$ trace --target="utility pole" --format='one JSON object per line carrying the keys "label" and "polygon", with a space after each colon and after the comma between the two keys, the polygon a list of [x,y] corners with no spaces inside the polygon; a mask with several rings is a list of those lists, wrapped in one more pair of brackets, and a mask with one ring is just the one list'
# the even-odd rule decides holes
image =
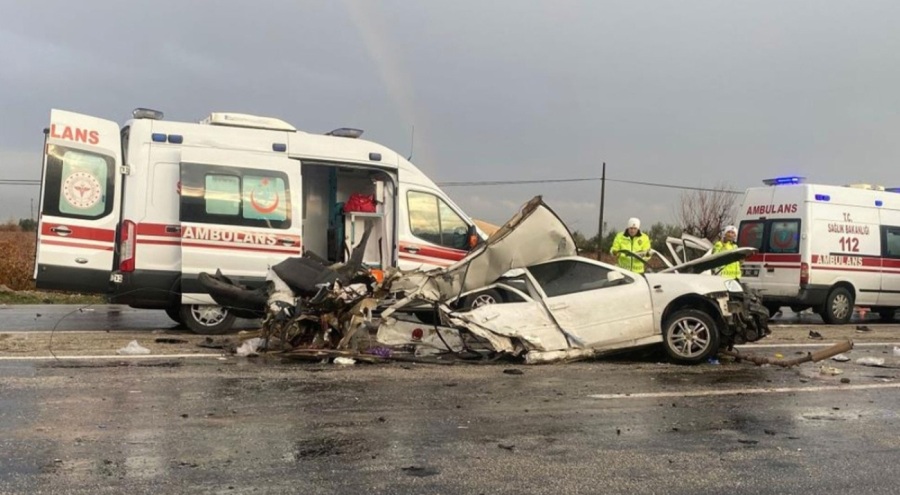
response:
{"label": "utility pole", "polygon": [[600,244],[603,238],[604,232],[604,212],[605,192],[606,170],[606,164],[607,163],[603,162],[602,167],[600,200],[599,217],[598,240],[598,249],[600,248]]}

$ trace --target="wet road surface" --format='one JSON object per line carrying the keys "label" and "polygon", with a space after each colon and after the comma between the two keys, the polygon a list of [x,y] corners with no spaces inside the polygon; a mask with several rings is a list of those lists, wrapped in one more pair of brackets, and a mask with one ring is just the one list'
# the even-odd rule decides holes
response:
{"label": "wet road surface", "polygon": [[[288,363],[272,358],[227,358],[0,362],[0,493],[459,493],[629,493],[750,494],[897,493],[900,477],[896,464],[900,450],[900,370],[890,346],[870,345],[853,349],[851,357],[884,356],[890,368],[872,368],[850,363],[825,363],[842,369],[842,375],[822,375],[817,363],[789,369],[730,363],[684,367],[633,358],[531,367],[505,364],[444,366],[409,364],[339,366],[314,363]],[[803,351],[787,346],[759,352],[790,354]]]}
{"label": "wet road surface", "polygon": [[[112,331],[170,329],[180,326],[169,318],[164,311],[136,309],[121,305],[102,304],[85,306],[75,305],[0,305],[0,331],[27,331],[32,330],[47,331],[51,330],[70,331],[97,330]],[[241,329],[258,327],[258,320],[237,319],[234,328]]]}

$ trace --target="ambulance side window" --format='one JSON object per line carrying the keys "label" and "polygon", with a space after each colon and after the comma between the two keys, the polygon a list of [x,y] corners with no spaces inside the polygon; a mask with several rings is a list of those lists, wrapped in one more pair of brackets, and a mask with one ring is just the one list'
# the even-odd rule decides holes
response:
{"label": "ambulance side window", "polygon": [[410,229],[413,235],[420,239],[448,248],[463,250],[468,249],[467,240],[468,226],[462,218],[452,210],[448,204],[438,197],[432,194],[415,191],[408,191],[407,199]]}
{"label": "ambulance side window", "polygon": [[794,220],[784,221],[782,220],[772,220],[766,253],[799,253],[799,244],[800,220]]}
{"label": "ambulance side window", "polygon": [[883,244],[883,256],[891,258],[900,258],[900,227],[888,226],[884,226]]}
{"label": "ambulance side window", "polygon": [[98,219],[111,213],[114,200],[112,196],[115,167],[113,157],[57,145],[49,145],[46,157],[47,163],[46,190],[43,208],[44,214],[71,218]]}
{"label": "ambulance side window", "polygon": [[218,166],[182,163],[181,182],[181,220],[189,222],[284,229],[290,227],[290,196],[287,176],[279,172],[262,172],[257,170]]}
{"label": "ambulance side window", "polygon": [[739,234],[737,239],[739,247],[751,247],[761,251],[763,246],[765,221],[745,221],[740,224]]}

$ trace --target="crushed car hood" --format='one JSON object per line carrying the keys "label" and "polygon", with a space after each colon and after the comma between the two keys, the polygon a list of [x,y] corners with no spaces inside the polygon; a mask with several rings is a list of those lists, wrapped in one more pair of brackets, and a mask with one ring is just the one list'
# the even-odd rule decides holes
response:
{"label": "crushed car hood", "polygon": [[402,291],[410,297],[436,302],[452,299],[465,292],[483,287],[493,282],[511,269],[522,268],[558,257],[576,255],[577,251],[573,237],[563,222],[543,201],[541,196],[536,196],[524,205],[515,216],[494,233],[482,244],[461,260],[450,266],[425,272],[417,271],[405,273],[392,283],[392,291]]}
{"label": "crushed car hood", "polygon": [[658,273],[670,273],[674,272],[683,273],[701,273],[708,270],[712,270],[743,259],[757,252],[757,248],[743,247],[706,256],[662,270]]}

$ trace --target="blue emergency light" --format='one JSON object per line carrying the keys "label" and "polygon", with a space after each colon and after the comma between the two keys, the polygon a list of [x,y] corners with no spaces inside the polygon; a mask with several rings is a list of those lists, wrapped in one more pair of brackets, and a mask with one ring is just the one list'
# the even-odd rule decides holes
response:
{"label": "blue emergency light", "polygon": [[786,176],[784,177],[780,177],[769,179],[764,179],[763,182],[766,185],[772,186],[776,185],[780,185],[799,184],[805,181],[805,177],[795,176]]}
{"label": "blue emergency light", "polygon": [[883,206],[883,201],[881,200],[875,200],[875,205],[876,207],[880,207]]}
{"label": "blue emergency light", "polygon": [[821,194],[817,194],[816,193],[815,198],[817,201],[830,201],[830,197],[829,195]]}

